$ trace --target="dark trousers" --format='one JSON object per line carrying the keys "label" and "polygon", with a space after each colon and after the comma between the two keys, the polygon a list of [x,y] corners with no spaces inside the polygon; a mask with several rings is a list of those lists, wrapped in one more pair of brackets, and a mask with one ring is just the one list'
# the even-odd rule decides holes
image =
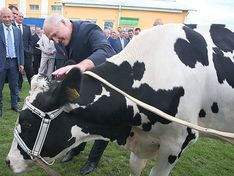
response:
{"label": "dark trousers", "polygon": [[41,58],[41,54],[35,54],[33,55],[34,59],[33,65],[34,73],[35,74],[39,73],[38,72],[38,70],[40,66]]}
{"label": "dark trousers", "polygon": [[23,77],[22,73],[19,72],[18,85],[18,89],[21,90],[22,88],[23,81]]}
{"label": "dark trousers", "polygon": [[[34,74],[32,62],[32,55],[30,53],[26,52],[24,52],[24,68],[26,75],[29,85],[31,85],[31,79]],[[19,74],[19,78],[18,85],[19,90],[21,90],[23,82],[23,76],[20,72]]]}
{"label": "dark trousers", "polygon": [[31,85],[31,78],[32,78],[34,74],[32,62],[32,54],[28,53],[29,52],[24,52],[24,56],[25,58],[24,63],[24,67],[26,75],[29,85]]}
{"label": "dark trousers", "polygon": [[2,93],[6,77],[8,78],[8,82],[10,90],[11,100],[11,107],[15,107],[17,105],[18,101],[17,101],[19,89],[18,91],[18,81],[19,73],[18,69],[17,60],[16,58],[12,59],[6,59],[4,67],[4,69],[0,70],[0,107],[1,109],[3,105],[2,100]]}
{"label": "dark trousers", "polygon": [[[99,140],[95,140],[95,141],[91,150],[89,154],[88,161],[92,162],[96,162],[98,163],[101,158],[102,155],[108,144],[108,141]],[[80,145],[73,149],[74,150],[78,152],[83,151],[86,145],[86,142],[82,143]]]}

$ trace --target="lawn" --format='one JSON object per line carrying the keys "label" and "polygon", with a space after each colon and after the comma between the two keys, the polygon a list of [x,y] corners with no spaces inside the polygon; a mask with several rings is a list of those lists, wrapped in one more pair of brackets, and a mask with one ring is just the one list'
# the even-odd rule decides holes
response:
{"label": "lawn", "polygon": [[[196,144],[191,147],[184,153],[171,174],[171,176],[234,176],[234,146],[226,142],[218,140],[206,138],[200,138]],[[5,166],[5,158],[9,150],[13,136],[13,130],[18,114],[10,110],[9,88],[6,83],[3,93],[4,97],[4,113],[3,117],[0,117],[0,176],[46,176],[47,174],[41,169],[35,166],[28,173],[18,174],[14,174]],[[115,143],[110,143],[107,148],[97,168],[94,172],[90,173],[89,176],[129,176],[129,169],[128,164],[130,152]],[[85,163],[93,142],[89,142],[86,150],[77,157],[76,157],[70,162],[63,164],[60,163],[60,159],[59,158],[52,167],[63,176],[79,176],[79,170]],[[147,167],[143,170],[142,176],[146,176],[149,174],[150,170],[154,163],[154,159],[148,161]],[[27,82],[24,82],[22,91],[19,96],[23,99],[28,93],[29,88]],[[22,101],[19,106],[22,107]]]}

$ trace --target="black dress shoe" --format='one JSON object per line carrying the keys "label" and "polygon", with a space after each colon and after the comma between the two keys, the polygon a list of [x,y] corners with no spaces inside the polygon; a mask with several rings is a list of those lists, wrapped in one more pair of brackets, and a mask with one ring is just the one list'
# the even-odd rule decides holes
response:
{"label": "black dress shoe", "polygon": [[89,174],[91,172],[97,167],[97,162],[92,162],[88,161],[83,168],[80,169],[80,174],[83,175]]}
{"label": "black dress shoe", "polygon": [[81,152],[74,149],[71,149],[71,150],[67,152],[63,159],[61,161],[62,163],[67,162],[73,159],[73,157],[79,154]]}
{"label": "black dress shoe", "polygon": [[11,107],[12,110],[16,112],[17,112],[21,111],[17,108],[19,107],[13,106],[15,107]]}

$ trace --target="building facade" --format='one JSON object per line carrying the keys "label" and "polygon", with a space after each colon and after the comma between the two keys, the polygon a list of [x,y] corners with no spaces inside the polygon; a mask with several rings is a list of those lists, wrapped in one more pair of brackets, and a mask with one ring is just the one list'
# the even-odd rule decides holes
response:
{"label": "building facade", "polygon": [[[56,13],[60,14],[66,17],[73,20],[88,20],[93,22],[97,24],[102,28],[108,27],[116,30],[119,26],[127,29],[132,28],[139,27],[143,29],[148,28],[153,26],[154,20],[158,18],[162,20],[163,23],[183,23],[189,11],[192,10],[185,6],[176,2],[176,0],[108,0],[51,0],[1,0],[0,7],[5,7],[12,4],[17,6],[25,15],[25,22],[31,25],[40,26],[42,25],[45,17],[51,14]],[[40,21],[40,23],[35,23],[36,21]]]}

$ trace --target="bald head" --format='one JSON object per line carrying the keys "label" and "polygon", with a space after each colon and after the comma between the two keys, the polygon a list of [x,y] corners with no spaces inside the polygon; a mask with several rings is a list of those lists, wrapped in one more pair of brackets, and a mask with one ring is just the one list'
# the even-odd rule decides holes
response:
{"label": "bald head", "polygon": [[12,11],[8,8],[3,8],[2,7],[1,12],[0,14],[2,23],[8,27],[12,24],[13,16]]}
{"label": "bald head", "polygon": [[69,20],[62,16],[57,14],[52,14],[45,19],[43,27],[44,33],[49,39],[54,41],[56,43],[61,43],[65,46],[67,46],[70,41],[71,37],[72,29],[72,24]]}

